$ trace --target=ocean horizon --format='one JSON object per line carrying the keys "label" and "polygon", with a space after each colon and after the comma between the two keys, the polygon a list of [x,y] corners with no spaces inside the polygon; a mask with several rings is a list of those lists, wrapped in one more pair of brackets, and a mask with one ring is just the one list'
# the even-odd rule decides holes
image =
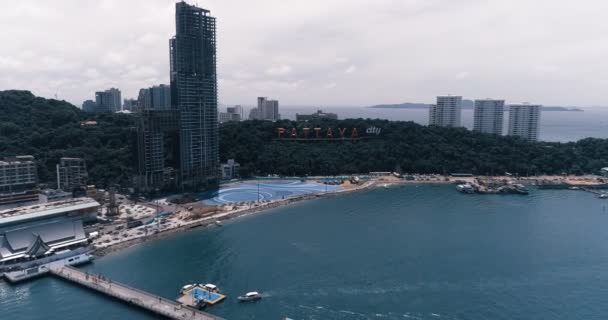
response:
{"label": "ocean horizon", "polygon": [[[580,107],[584,112],[562,111],[542,111],[540,122],[540,140],[550,142],[569,142],[576,141],[586,138],[608,138],[608,107]],[[423,125],[428,125],[428,109],[395,109],[360,107],[338,106],[321,107],[311,106],[280,106],[280,114],[283,119],[295,120],[297,114],[310,114],[320,110],[338,114],[339,119],[356,118],[362,118],[381,119],[393,121],[411,121]],[[473,109],[462,109],[462,125],[469,129],[473,129]],[[508,119],[508,113],[505,111],[503,134],[507,133]],[[243,118],[247,119],[250,108],[245,107]]]}

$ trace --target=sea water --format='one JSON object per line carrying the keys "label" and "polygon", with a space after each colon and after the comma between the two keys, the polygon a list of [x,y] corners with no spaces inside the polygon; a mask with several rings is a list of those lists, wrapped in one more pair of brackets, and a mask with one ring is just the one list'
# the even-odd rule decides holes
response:
{"label": "sea water", "polygon": [[[85,269],[168,298],[175,298],[181,286],[190,283],[214,283],[229,297],[207,311],[227,319],[379,319],[548,319],[605,319],[608,314],[608,219],[607,202],[581,190],[531,190],[531,195],[468,195],[457,193],[453,186],[410,185],[303,202],[227,222],[222,226],[194,230],[120,251],[98,259]],[[16,320],[37,319],[156,319],[153,315],[57,279],[48,277],[17,285],[0,284],[0,318]],[[265,298],[256,303],[238,303],[236,297],[248,291],[260,291]]]}

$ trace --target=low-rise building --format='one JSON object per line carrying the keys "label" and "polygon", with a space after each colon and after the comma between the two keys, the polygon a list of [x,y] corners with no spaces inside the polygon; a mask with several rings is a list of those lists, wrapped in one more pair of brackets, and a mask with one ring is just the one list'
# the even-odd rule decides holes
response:
{"label": "low-rise building", "polygon": [[324,112],[321,110],[317,110],[317,112],[312,114],[296,114],[296,121],[308,121],[320,119],[331,119],[336,120],[338,119],[338,115],[334,113],[330,113]]}
{"label": "low-rise building", "polygon": [[88,245],[88,240],[82,224],[96,219],[99,203],[89,198],[79,198],[9,209],[0,211],[0,267],[17,263],[30,261],[51,256],[60,251],[69,250]]}
{"label": "low-rise building", "polygon": [[5,206],[31,202],[32,203],[38,202],[37,173],[37,167],[33,156],[25,155],[23,156],[7,157],[0,161],[0,207]]}
{"label": "low-rise building", "polygon": [[60,163],[56,165],[57,183],[57,188],[67,192],[72,192],[77,189],[86,187],[88,176],[85,160],[80,158],[72,158],[64,157],[60,159]]}
{"label": "low-rise building", "polygon": [[66,192],[62,190],[49,189],[45,189],[45,190],[40,191],[39,200],[40,198],[40,203],[47,203],[51,202],[67,200],[72,198],[72,193],[70,192]]}
{"label": "low-rise building", "polygon": [[221,164],[221,171],[222,179],[224,180],[228,180],[233,179],[238,177],[238,173],[240,169],[240,164],[238,164],[234,159],[230,159],[226,162],[228,163]]}

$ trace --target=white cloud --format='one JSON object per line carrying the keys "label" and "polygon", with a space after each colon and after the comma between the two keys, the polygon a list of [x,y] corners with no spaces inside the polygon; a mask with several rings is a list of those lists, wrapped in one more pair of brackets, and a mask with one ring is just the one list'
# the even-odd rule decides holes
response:
{"label": "white cloud", "polygon": [[0,70],[12,70],[20,68],[23,64],[21,61],[11,57],[4,57],[0,56]]}
{"label": "white cloud", "polygon": [[[366,105],[382,102],[418,101],[432,102],[437,92],[449,91],[471,98],[490,96],[516,101],[528,100],[545,104],[584,105],[608,105],[608,97],[604,94],[608,75],[608,45],[606,41],[608,1],[588,0],[583,3],[567,0],[458,0],[319,0],[297,1],[273,0],[209,0],[199,3],[217,17],[218,70],[220,102],[252,104],[258,94],[281,98],[281,104]],[[0,43],[9,44],[0,47],[0,89],[29,89],[38,94],[54,94],[48,84],[60,81],[59,96],[76,104],[93,97],[94,91],[117,85],[126,97],[135,97],[139,88],[169,81],[169,57],[168,40],[175,32],[174,12],[175,0],[84,1],[66,0],[30,0],[25,1],[0,1]]]}
{"label": "white cloud", "polygon": [[266,70],[266,74],[270,75],[271,76],[284,76],[290,74],[292,70],[292,67],[288,65],[282,65],[278,66],[273,66],[269,68]]}
{"label": "white cloud", "polygon": [[331,83],[326,83],[328,84],[324,85],[324,89],[332,89],[336,87],[338,85],[334,82],[329,82]]}
{"label": "white cloud", "polygon": [[456,79],[465,79],[469,77],[470,75],[471,74],[467,71],[463,71],[456,74]]}
{"label": "white cloud", "polygon": [[343,72],[346,74],[351,74],[355,72],[356,72],[357,68],[355,65],[351,65]]}

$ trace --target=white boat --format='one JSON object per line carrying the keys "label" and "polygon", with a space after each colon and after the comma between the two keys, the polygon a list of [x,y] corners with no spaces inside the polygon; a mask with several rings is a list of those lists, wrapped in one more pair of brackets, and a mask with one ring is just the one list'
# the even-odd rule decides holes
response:
{"label": "white boat", "polygon": [[239,301],[243,302],[260,300],[263,297],[257,292],[249,292],[244,295],[239,296],[238,299]]}
{"label": "white boat", "polygon": [[189,284],[185,285],[181,288],[180,293],[183,294],[189,290],[195,287],[195,284]]}
{"label": "white boat", "polygon": [[600,199],[608,199],[608,195],[607,193],[603,193],[598,196]]}
{"label": "white boat", "polygon": [[468,184],[460,184],[456,187],[459,192],[466,193],[474,193],[475,191],[472,185]]}
{"label": "white boat", "polygon": [[388,189],[389,187],[389,185],[385,183],[385,184],[382,185],[383,188]]}
{"label": "white boat", "polygon": [[216,285],[212,284],[207,284],[201,285],[203,284],[199,285],[205,290],[212,292],[219,293],[219,289]]}

